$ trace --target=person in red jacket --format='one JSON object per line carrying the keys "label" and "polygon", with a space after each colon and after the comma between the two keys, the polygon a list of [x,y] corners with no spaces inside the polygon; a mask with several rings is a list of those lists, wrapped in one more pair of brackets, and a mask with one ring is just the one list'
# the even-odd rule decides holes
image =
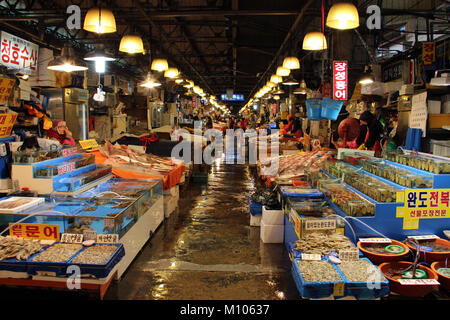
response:
{"label": "person in red jacket", "polygon": [[72,133],[68,129],[66,122],[62,120],[53,120],[53,125],[51,129],[47,130],[47,134],[48,138],[58,140],[63,146],[67,146],[70,147],[75,146],[75,142],[73,138],[72,137]]}

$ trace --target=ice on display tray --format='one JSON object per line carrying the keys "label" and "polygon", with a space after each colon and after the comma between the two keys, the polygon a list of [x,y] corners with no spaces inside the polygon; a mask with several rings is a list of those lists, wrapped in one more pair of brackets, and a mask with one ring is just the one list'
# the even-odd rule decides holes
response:
{"label": "ice on display tray", "polygon": [[10,197],[4,199],[0,201],[0,213],[6,213],[4,214],[13,213],[17,213],[36,206],[45,202],[44,198],[17,197]]}

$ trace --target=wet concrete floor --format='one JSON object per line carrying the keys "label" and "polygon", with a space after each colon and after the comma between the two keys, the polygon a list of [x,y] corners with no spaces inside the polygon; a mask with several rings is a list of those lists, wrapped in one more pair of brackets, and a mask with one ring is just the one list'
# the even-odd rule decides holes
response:
{"label": "wet concrete floor", "polygon": [[182,300],[186,299],[201,300],[215,299],[220,300],[242,300],[267,299],[272,300],[300,298],[290,273],[291,264],[283,244],[263,244],[260,240],[260,227],[249,227],[250,216],[247,197],[254,192],[256,182],[247,165],[227,164],[221,161],[211,167],[208,184],[191,183],[188,189],[180,194],[179,207],[160,227],[120,281],[113,283],[106,294],[105,299],[153,299]]}

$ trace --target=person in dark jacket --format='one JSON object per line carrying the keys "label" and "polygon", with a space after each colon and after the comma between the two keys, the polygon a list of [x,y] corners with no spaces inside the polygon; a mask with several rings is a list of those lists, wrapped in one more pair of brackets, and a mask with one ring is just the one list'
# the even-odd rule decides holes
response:
{"label": "person in dark jacket", "polygon": [[357,145],[360,146],[363,144],[368,150],[372,150],[376,152],[381,151],[381,143],[380,145],[381,136],[383,132],[383,128],[380,122],[376,118],[373,114],[368,111],[366,111],[361,114],[359,119],[361,127],[360,133],[356,141]]}

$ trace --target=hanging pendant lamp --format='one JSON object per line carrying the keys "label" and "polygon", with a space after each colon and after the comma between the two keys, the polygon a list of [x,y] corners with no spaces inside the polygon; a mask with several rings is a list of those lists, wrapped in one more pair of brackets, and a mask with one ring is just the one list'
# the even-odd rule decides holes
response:
{"label": "hanging pendant lamp", "polygon": [[139,86],[149,88],[154,88],[162,85],[161,84],[161,83],[152,76],[150,72],[149,72],[147,77],[145,81]]}
{"label": "hanging pendant lamp", "polygon": [[96,72],[99,73],[104,73],[105,71],[105,66],[106,62],[109,62],[117,60],[110,55],[105,52],[104,47],[103,45],[98,45],[95,50],[88,53],[84,58],[85,61],[91,61],[95,62]]}
{"label": "hanging pendant lamp", "polygon": [[47,69],[55,71],[69,72],[82,71],[87,70],[88,68],[85,62],[75,56],[74,50],[70,44],[66,43],[61,51],[61,55],[57,57],[52,61],[48,64]]}
{"label": "hanging pendant lamp", "polygon": [[355,28],[359,27],[359,16],[357,8],[351,3],[341,2],[342,3],[337,3],[332,6],[329,11],[327,16],[326,25],[331,28],[341,30],[355,29]]}
{"label": "hanging pendant lamp", "polygon": [[275,74],[271,76],[270,81],[271,82],[277,84],[282,82],[282,77],[278,75]]}
{"label": "hanging pendant lamp", "polygon": [[112,33],[116,32],[116,24],[114,15],[111,10],[102,8],[101,9],[97,8],[91,8],[87,13],[85,17],[83,29],[87,31],[97,33],[97,34]]}
{"label": "hanging pendant lamp", "polygon": [[321,32],[310,32],[305,35],[303,42],[303,47],[302,45],[303,50],[308,50],[315,51],[326,50],[327,48],[327,43],[325,35]]}
{"label": "hanging pendant lamp", "polygon": [[160,59],[154,59],[151,66],[151,70],[157,71],[160,72],[166,71],[168,68],[168,63],[166,59],[162,59],[158,58]]}
{"label": "hanging pendant lamp", "polygon": [[300,63],[297,57],[293,56],[288,56],[290,57],[286,57],[283,62],[283,67],[284,67],[291,70],[298,69],[300,69]]}
{"label": "hanging pendant lamp", "polygon": [[290,69],[289,69],[281,66],[277,68],[276,75],[283,77],[285,76],[289,76],[290,72]]}
{"label": "hanging pendant lamp", "polygon": [[173,79],[177,77],[179,74],[179,72],[177,68],[171,67],[172,68],[168,68],[166,71],[165,70],[164,77]]}
{"label": "hanging pendant lamp", "polygon": [[131,35],[126,35],[122,37],[119,48],[119,51],[131,54],[139,53],[143,53],[145,52],[143,43],[142,39],[139,35],[133,34],[129,34]]}
{"label": "hanging pendant lamp", "polygon": [[361,84],[370,84],[374,82],[374,78],[371,67],[366,65],[365,70],[362,76],[359,80],[358,82]]}
{"label": "hanging pendant lamp", "polygon": [[290,85],[288,86],[297,85],[300,83],[298,81],[291,76],[289,77],[285,80],[284,80],[282,84],[285,85]]}
{"label": "hanging pendant lamp", "polygon": [[301,94],[306,95],[308,91],[308,88],[307,88],[305,80],[303,79],[300,84],[299,88],[298,88],[292,93],[297,94]]}

